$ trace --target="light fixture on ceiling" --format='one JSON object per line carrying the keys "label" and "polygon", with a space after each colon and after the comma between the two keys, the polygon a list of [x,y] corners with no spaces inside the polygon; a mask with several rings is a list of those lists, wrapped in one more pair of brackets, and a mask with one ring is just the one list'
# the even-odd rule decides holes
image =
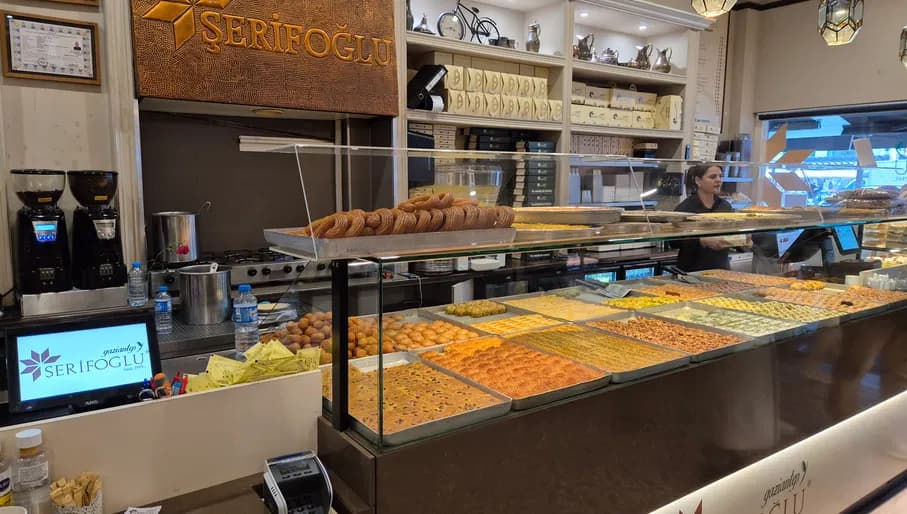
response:
{"label": "light fixture on ceiling", "polygon": [[589,12],[587,11],[582,11],[579,13],[580,17],[585,18],[589,17]]}
{"label": "light fixture on ceiling", "polygon": [[902,64],[907,68],[907,25],[902,30],[900,37],[899,53]]}
{"label": "light fixture on ceiling", "polygon": [[820,34],[828,46],[835,46],[846,45],[853,41],[863,25],[864,0],[819,0],[818,17],[818,28]]}
{"label": "light fixture on ceiling", "polygon": [[712,18],[720,16],[729,12],[737,2],[737,0],[691,0],[692,7],[699,15]]}
{"label": "light fixture on ceiling", "polygon": [[639,25],[639,29],[640,31],[644,31],[648,29],[648,27],[645,23]]}

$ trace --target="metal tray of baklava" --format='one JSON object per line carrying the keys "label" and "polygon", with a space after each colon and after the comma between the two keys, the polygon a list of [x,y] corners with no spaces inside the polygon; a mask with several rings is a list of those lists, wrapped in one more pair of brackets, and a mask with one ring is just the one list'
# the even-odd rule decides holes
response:
{"label": "metal tray of baklava", "polygon": [[527,311],[533,314],[540,314],[547,317],[568,322],[579,322],[597,318],[608,314],[592,313],[587,317],[583,317],[578,319],[566,319],[547,312],[534,311],[525,307],[519,307],[511,305],[509,301],[550,296],[559,296],[566,299],[578,301],[592,306],[596,306],[613,310],[618,310],[617,308],[608,306],[603,303],[607,298],[593,291],[595,289],[585,286],[572,286],[572,287],[549,290],[504,297],[495,299],[497,302],[502,303],[510,307]]}
{"label": "metal tray of baklava", "polygon": [[[602,377],[563,388],[556,389],[522,398],[511,398],[513,410],[525,410],[602,388],[610,383],[612,375],[608,372],[563,356],[551,353],[531,346],[532,350],[540,353],[557,356],[573,363],[603,374]],[[453,370],[447,368],[428,360],[423,359],[428,365],[433,365],[458,378],[465,381],[472,380]],[[446,347],[435,350],[443,354]],[[418,352],[420,356],[428,350]],[[498,394],[504,395],[504,393],[498,392]]]}
{"label": "metal tray of baklava", "polygon": [[[401,311],[383,313],[382,319],[387,320],[390,316],[399,315],[403,316],[403,323],[417,323],[422,322],[429,323],[440,320],[447,322],[457,327],[477,333],[476,337],[481,337],[488,334],[460,321],[440,317],[429,308],[414,308]],[[357,316],[358,319],[377,319],[378,314]],[[403,349],[397,351],[407,351],[413,349]],[[462,339],[464,341],[469,339]]]}
{"label": "metal tray of baklava", "polygon": [[[751,313],[761,316],[777,319],[785,319],[799,323],[804,324],[804,332],[813,332],[821,328],[832,327],[839,326],[843,312],[826,309],[819,307],[813,307],[828,312],[831,316],[823,319],[807,322],[803,321],[791,320],[788,318],[772,316],[764,313]],[[769,299],[756,295],[753,291],[724,295],[723,296],[730,299],[737,299],[755,303],[766,303],[774,301],[779,303],[801,307],[811,307],[798,304],[794,304]],[[723,307],[718,307],[728,310],[736,310]],[[700,305],[696,299],[694,303]],[[750,311],[740,311],[744,313]]]}
{"label": "metal tray of baklava", "polygon": [[481,323],[498,321],[518,316],[527,315],[540,314],[535,312],[522,309],[504,304],[495,299],[490,301],[500,304],[507,308],[506,312],[499,314],[480,317],[458,316],[446,313],[447,305],[444,305],[421,309],[435,318],[450,322],[458,325],[462,325],[469,329],[484,333],[485,332],[472,326]]}
{"label": "metal tray of baklava", "polygon": [[[820,308],[826,310],[835,310],[838,314],[840,323],[871,316],[879,314],[888,310],[890,306],[884,304],[869,308],[856,311],[848,311],[832,309],[819,305],[812,305],[783,300],[775,300],[784,303],[790,303],[798,305],[803,305]],[[826,290],[818,291],[813,292],[826,295],[841,294],[834,292],[839,289],[832,287],[826,287]],[[764,300],[772,300],[770,298],[763,297],[757,294],[757,290],[746,294]]]}
{"label": "metal tray of baklava", "polygon": [[[645,309],[647,313],[674,321],[681,321],[691,323],[709,329],[722,330],[739,335],[751,338],[756,345],[762,345],[808,332],[806,325],[795,321],[767,317],[756,314],[721,308],[705,304],[690,302],[681,302]],[[693,310],[711,313],[725,313],[742,318],[750,318],[755,326],[760,327],[759,323],[785,323],[788,327],[776,331],[755,333],[724,326],[712,326],[705,321],[701,323],[695,320],[686,320],[673,318],[674,313]]]}
{"label": "metal tray of baklava", "polygon": [[537,346],[531,342],[523,342],[516,338],[520,336],[512,336],[506,339],[514,343],[530,347],[534,350],[553,354],[577,362],[582,365],[611,374],[611,383],[624,383],[658,374],[678,368],[688,364],[691,357],[689,353],[674,349],[661,346],[645,341],[581,325],[576,325],[580,328],[603,333],[609,336],[616,337],[630,341],[634,343],[664,351],[670,351],[679,354],[678,358],[661,362],[655,364],[625,371],[616,371],[605,369],[589,362],[566,356]]}
{"label": "metal tray of baklava", "polygon": [[[635,311],[604,317],[593,321],[614,321],[625,322],[637,318],[650,318],[672,323],[694,329],[739,338],[742,342],[691,355],[691,362],[701,362],[733,353],[747,350],[753,348],[757,344],[750,338],[740,334],[718,329],[706,328],[700,325],[665,318],[649,314],[648,312]],[[624,337],[634,337],[590,325],[591,321],[584,323],[584,326]],[[648,343],[686,353],[691,353],[686,350],[642,339]]]}
{"label": "metal tray of baklava", "polygon": [[[382,440],[385,445],[394,446],[445,433],[503,415],[511,410],[511,402],[510,398],[480,384],[451,372],[430,362],[423,361],[413,354],[401,352],[384,356],[383,363],[384,368],[415,363],[422,363],[441,373],[450,376],[500,400],[500,403],[441,419],[424,423],[394,432],[385,432]],[[354,430],[374,444],[378,444],[379,438],[376,430],[352,416],[351,426]],[[354,365],[364,372],[373,371],[378,368],[378,356],[358,359]]]}

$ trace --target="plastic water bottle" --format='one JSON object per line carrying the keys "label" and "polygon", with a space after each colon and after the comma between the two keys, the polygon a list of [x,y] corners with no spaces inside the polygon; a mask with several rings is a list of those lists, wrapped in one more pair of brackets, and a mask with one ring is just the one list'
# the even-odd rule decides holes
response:
{"label": "plastic water bottle", "polygon": [[257,304],[257,298],[251,293],[252,287],[248,284],[243,284],[239,286],[239,296],[234,300],[233,309],[233,315],[235,339],[235,349],[237,354],[241,354],[259,342],[259,324]]}
{"label": "plastic water bottle", "polygon": [[156,329],[158,334],[170,334],[172,331],[172,304],[170,295],[168,293],[168,287],[164,285],[160,285],[158,294],[154,297],[155,307],[155,321]]}
{"label": "plastic water bottle", "polygon": [[43,446],[43,434],[41,429],[30,429],[21,431],[16,434],[16,443],[19,454],[14,466],[13,481],[13,505],[24,507],[31,513],[45,513],[50,514],[52,511],[50,494],[49,479],[50,474],[48,458]]}
{"label": "plastic water bottle", "polygon": [[132,263],[132,268],[128,275],[127,285],[128,299],[128,304],[132,307],[142,307],[146,305],[147,301],[147,291],[146,287],[145,274],[141,267],[141,263],[136,261]]}

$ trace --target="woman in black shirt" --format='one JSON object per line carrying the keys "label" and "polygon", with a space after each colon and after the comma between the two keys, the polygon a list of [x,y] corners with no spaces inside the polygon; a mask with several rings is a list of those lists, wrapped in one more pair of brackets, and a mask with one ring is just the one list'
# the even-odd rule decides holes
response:
{"label": "woman in black shirt", "polygon": [[[676,211],[698,214],[716,212],[733,212],[732,206],[725,200],[719,197],[722,183],[722,170],[719,166],[698,165],[692,167],[687,171],[686,180],[687,190],[691,192],[689,196],[677,206]],[[725,269],[729,268],[729,249],[732,245],[725,239],[718,237],[683,240],[678,243],[679,251],[677,266],[684,271],[689,272],[720,268]]]}

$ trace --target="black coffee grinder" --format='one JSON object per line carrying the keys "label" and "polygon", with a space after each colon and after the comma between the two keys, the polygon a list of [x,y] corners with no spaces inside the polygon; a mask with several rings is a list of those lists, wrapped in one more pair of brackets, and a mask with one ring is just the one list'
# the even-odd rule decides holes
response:
{"label": "black coffee grinder", "polygon": [[117,210],[110,205],[117,191],[117,173],[112,171],[87,170],[67,172],[70,191],[81,206],[75,210],[73,218],[73,277],[75,286],[80,289],[94,289],[123,286],[127,279],[127,272],[123,259],[120,229]]}
{"label": "black coffee grinder", "polygon": [[34,294],[65,291],[72,289],[72,279],[67,231],[64,213],[57,205],[65,186],[66,177],[64,171],[36,169],[11,170],[14,191],[25,206],[17,212],[17,286],[20,294]]}

